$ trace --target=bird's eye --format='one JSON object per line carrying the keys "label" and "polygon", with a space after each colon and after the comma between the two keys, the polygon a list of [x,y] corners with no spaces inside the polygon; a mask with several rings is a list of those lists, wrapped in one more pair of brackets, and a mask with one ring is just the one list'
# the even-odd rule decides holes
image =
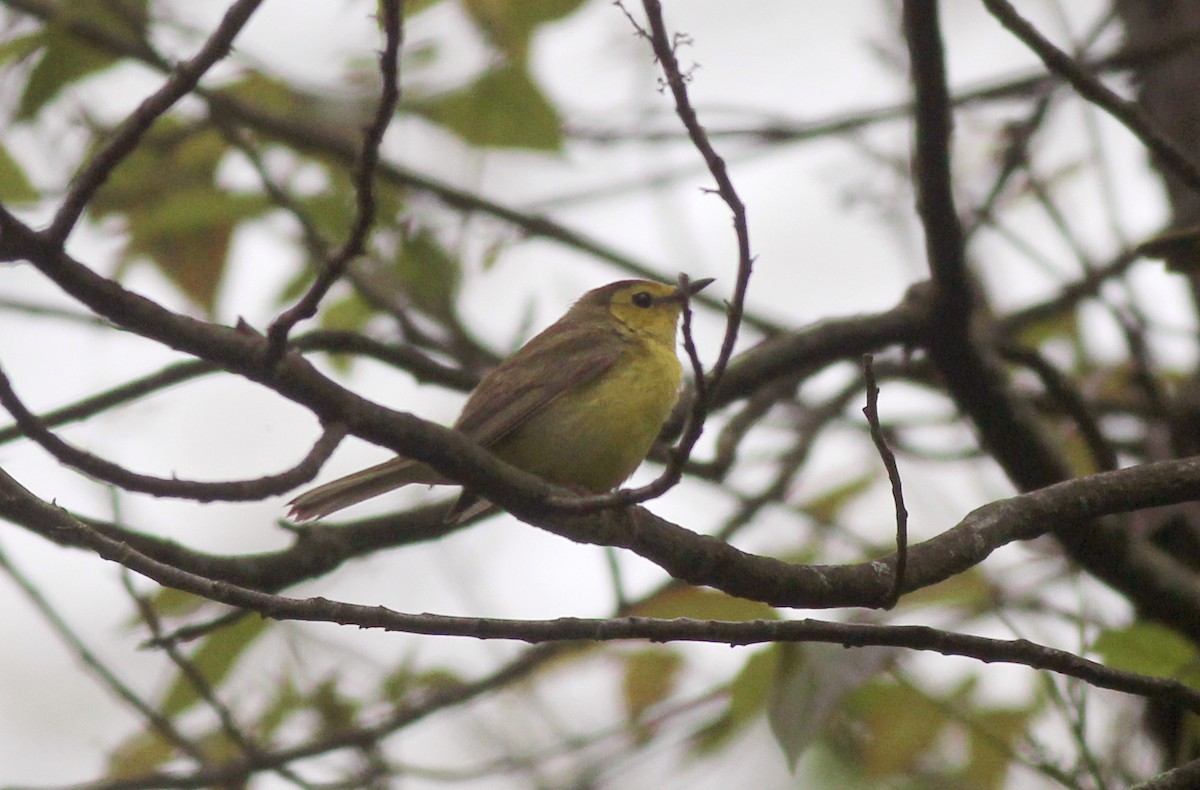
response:
{"label": "bird's eye", "polygon": [[649,308],[653,303],[653,296],[648,292],[640,291],[634,293],[631,298],[632,304],[640,308]]}

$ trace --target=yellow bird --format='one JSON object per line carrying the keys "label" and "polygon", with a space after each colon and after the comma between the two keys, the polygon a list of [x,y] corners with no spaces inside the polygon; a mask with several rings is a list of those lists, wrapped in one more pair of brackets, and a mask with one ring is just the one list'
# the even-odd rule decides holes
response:
{"label": "yellow bird", "polygon": [[[587,292],[564,315],[485,376],[470,395],[454,427],[508,463],[556,484],[595,493],[607,492],[624,482],[646,457],[677,400],[682,370],[676,352],[676,327],[684,302],[713,281],[703,278],[682,288],[646,280],[622,280]],[[291,501],[290,515],[299,521],[318,518],[399,487],[414,483],[445,484],[454,482],[424,464],[401,456],[307,491]],[[465,490],[450,515],[460,519],[477,510],[478,497]]]}

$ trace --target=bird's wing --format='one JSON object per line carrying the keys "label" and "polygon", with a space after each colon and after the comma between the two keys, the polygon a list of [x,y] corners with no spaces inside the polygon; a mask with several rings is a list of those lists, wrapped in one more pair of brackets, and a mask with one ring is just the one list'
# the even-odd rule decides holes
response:
{"label": "bird's wing", "polygon": [[469,398],[455,427],[482,445],[490,446],[524,423],[560,396],[596,379],[616,363],[621,353],[622,339],[615,331],[610,335],[595,332],[561,333],[544,332],[530,341],[486,376]]}

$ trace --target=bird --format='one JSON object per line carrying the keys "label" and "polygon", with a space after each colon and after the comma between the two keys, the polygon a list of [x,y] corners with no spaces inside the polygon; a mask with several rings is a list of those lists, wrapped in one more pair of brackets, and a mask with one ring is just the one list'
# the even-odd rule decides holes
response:
{"label": "bird", "polygon": [[[681,279],[679,286],[643,279],[620,280],[587,292],[561,317],[485,375],[468,397],[454,428],[515,467],[581,493],[605,493],[622,484],[645,459],[678,399],[683,372],[676,351],[677,323],[686,301],[714,281]],[[425,463],[400,456],[311,489],[291,500],[289,514],[296,522],[317,519],[405,485],[455,483]],[[464,490],[446,520],[460,521],[490,506],[471,490]]]}

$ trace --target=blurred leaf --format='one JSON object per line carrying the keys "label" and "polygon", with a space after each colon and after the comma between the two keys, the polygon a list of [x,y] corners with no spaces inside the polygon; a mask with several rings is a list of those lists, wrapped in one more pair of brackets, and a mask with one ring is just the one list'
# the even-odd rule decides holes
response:
{"label": "blurred leaf", "polygon": [[219,724],[215,724],[211,730],[199,736],[197,740],[201,751],[208,760],[218,764],[227,762],[245,754],[241,745],[234,741],[230,736]]}
{"label": "blurred leaf", "polygon": [[1099,655],[1105,665],[1113,668],[1147,675],[1177,679],[1200,689],[1200,653],[1195,645],[1179,634],[1164,626],[1149,622],[1139,622],[1120,629],[1107,629],[1100,634],[1091,647],[1091,651]]}
{"label": "blurred leaf", "polygon": [[276,732],[293,714],[303,711],[305,700],[290,678],[284,678],[276,688],[272,697],[267,707],[259,717],[256,729],[257,736],[263,743],[270,743],[273,736]]}
{"label": "blurred leaf", "polygon": [[0,201],[11,204],[31,203],[37,200],[40,196],[29,180],[21,165],[12,157],[7,148],[0,146]]}
{"label": "blurred leaf", "polygon": [[222,86],[218,92],[219,95],[250,104],[257,110],[281,116],[291,117],[299,105],[315,99],[310,94],[306,94],[288,82],[259,71],[249,71],[244,73],[236,80]]}
{"label": "blurred leaf", "polygon": [[627,719],[631,722],[639,721],[648,709],[668,698],[674,689],[680,672],[684,664],[682,656],[676,651],[663,648],[649,648],[624,656],[625,670],[622,686],[622,691]]}
{"label": "blurred leaf", "polygon": [[[191,661],[213,689],[218,688],[244,652],[265,630],[270,621],[253,613],[242,618],[230,626],[223,628],[206,638],[192,656]],[[165,716],[173,717],[190,708],[201,699],[194,684],[180,671],[166,693],[160,709]]]}
{"label": "blurred leaf", "polygon": [[[296,85],[258,71],[248,71],[236,81],[221,87],[220,94],[288,123],[301,123],[311,130],[310,135],[315,138],[331,137],[344,143],[357,144],[361,139],[363,129],[370,121],[378,100],[377,85],[368,90],[314,93],[299,89]],[[259,130],[264,136],[271,137],[273,130],[269,127]]]}
{"label": "blurred leaf", "polygon": [[232,236],[238,224],[262,212],[266,206],[263,197],[251,195],[233,195],[214,188],[181,189],[152,206],[127,216],[127,226],[130,236],[127,252],[131,255],[143,255],[194,303],[211,316],[225,270]]}
{"label": "blurred leaf", "polygon": [[431,694],[437,694],[461,687],[465,682],[460,675],[448,669],[439,667],[417,672],[413,671],[407,661],[386,676],[383,681],[381,689],[383,697],[393,704],[398,705],[414,698],[425,698]]}
{"label": "blurred leaf", "polygon": [[1078,313],[1073,310],[1065,310],[1050,316],[1036,320],[1024,326],[1016,336],[1016,340],[1022,345],[1037,348],[1041,346],[1048,341],[1061,338],[1078,339],[1079,333]]}
{"label": "blurred leaf", "polygon": [[137,150],[127,157],[97,194],[90,207],[97,217],[121,216],[128,231],[126,257],[117,271],[122,274],[137,257],[145,257],[198,306],[211,314],[225,269],[232,234],[239,224],[262,214],[269,206],[262,195],[234,194],[216,186],[216,172],[229,147],[216,131],[187,129],[166,118],[154,127]]}
{"label": "blurred leaf", "polygon": [[776,675],[776,669],[779,662],[780,645],[776,644],[751,654],[731,683],[728,704],[721,714],[695,732],[692,737],[692,749],[699,754],[711,754],[728,743],[763,711]]}
{"label": "blurred leaf", "polygon": [[[209,601],[201,596],[171,588],[161,587],[149,598],[149,603],[157,614],[162,618],[176,617],[193,613]],[[140,616],[136,615],[130,621],[131,625],[141,626],[144,622]]]}
{"label": "blurred leaf", "polygon": [[783,750],[790,768],[793,772],[800,757],[819,733],[847,694],[859,688],[890,665],[897,653],[897,649],[876,647],[846,648],[839,645],[820,643],[788,643],[779,645],[780,656],[776,669],[775,681],[771,686],[767,714],[772,733]]}
{"label": "blurred leaf", "polygon": [[353,725],[356,714],[361,706],[359,702],[343,694],[338,688],[338,677],[334,676],[322,682],[317,688],[310,700],[311,707],[319,717],[321,733],[326,735],[345,731]]}
{"label": "blurred leaf", "polygon": [[413,17],[423,12],[440,4],[448,4],[453,0],[407,0],[403,5],[404,15],[409,18]]}
{"label": "blurred leaf", "polygon": [[994,709],[979,712],[972,717],[971,726],[967,727],[969,758],[961,775],[967,786],[981,790],[1003,787],[1014,758],[1014,746],[1022,739],[1030,723],[1033,711],[1022,709]]}
{"label": "blurred leaf", "polygon": [[666,619],[685,617],[694,619],[740,621],[764,619],[778,619],[778,613],[767,604],[735,597],[709,589],[690,587],[675,587],[644,601],[630,612],[631,616],[662,618]]}
{"label": "blurred leaf", "polygon": [[404,284],[406,291],[417,307],[431,316],[446,321],[453,319],[455,303],[461,281],[461,265],[459,260],[448,252],[438,241],[432,232],[420,228],[405,235],[401,250],[394,264],[394,270]]}
{"label": "blurred leaf", "polygon": [[834,523],[844,507],[864,493],[879,479],[879,473],[872,471],[835,486],[817,495],[806,502],[799,505],[798,509],[820,523]]}
{"label": "blurred leaf", "polygon": [[[83,78],[99,72],[119,62],[121,57],[96,46],[71,32],[71,26],[75,24],[93,27],[130,41],[142,40],[146,34],[148,0],[100,0],[92,2],[75,2],[58,4],[58,17],[48,22],[36,36],[41,50],[41,57],[31,71],[23,89],[17,111],[17,120],[28,120],[34,116],[66,87]],[[33,37],[17,45],[27,53],[33,48]]]}
{"label": "blurred leaf", "polygon": [[577,9],[584,0],[463,0],[463,6],[480,30],[492,45],[502,50],[515,62],[525,62],[530,39],[539,26],[563,17]]}
{"label": "blurred leaf", "polygon": [[50,25],[43,32],[41,38],[42,50],[41,57],[30,73],[23,90],[16,114],[17,120],[30,120],[66,87],[82,78],[110,67],[120,60],[117,56],[81,41],[57,25]]}
{"label": "blurred leaf", "polygon": [[145,730],[134,735],[112,749],[109,755],[107,779],[123,779],[150,774],[170,760],[176,749],[155,730]]}
{"label": "blurred leaf", "polygon": [[1083,476],[1101,471],[1095,455],[1073,421],[1067,424],[1049,429],[1058,436],[1058,444],[1060,456],[1065,460],[1073,476]]}
{"label": "blurred leaf", "polygon": [[43,43],[43,35],[41,30],[30,34],[14,37],[0,42],[0,66],[6,66],[23,61],[38,53]]}
{"label": "blurred leaf", "polygon": [[864,748],[860,758],[863,767],[871,776],[880,777],[900,774],[928,754],[948,722],[943,706],[909,686],[890,682],[878,681],[867,684],[847,696],[847,708],[865,727]]}
{"label": "blurred leaf", "polygon": [[899,604],[904,607],[952,606],[970,612],[979,612],[990,611],[997,603],[997,590],[985,573],[975,566],[935,584],[904,595]]}
{"label": "blurred leaf", "polygon": [[[320,312],[318,318],[322,329],[334,331],[357,331],[362,329],[370,320],[374,314],[374,308],[365,302],[355,291],[351,291],[341,298],[327,302]],[[332,353],[327,356],[333,368],[343,373],[347,373],[356,357],[354,354]]]}
{"label": "blurred leaf", "polygon": [[361,299],[357,294],[352,292],[348,294],[343,298],[330,302],[322,311],[320,317],[321,328],[329,330],[355,331],[361,329],[370,319],[373,314],[373,308]]}
{"label": "blurred leaf", "polygon": [[473,83],[461,89],[413,104],[411,109],[453,132],[469,144],[484,147],[518,148],[547,151],[560,151],[563,143],[560,116],[522,66],[510,63],[484,73]]}

